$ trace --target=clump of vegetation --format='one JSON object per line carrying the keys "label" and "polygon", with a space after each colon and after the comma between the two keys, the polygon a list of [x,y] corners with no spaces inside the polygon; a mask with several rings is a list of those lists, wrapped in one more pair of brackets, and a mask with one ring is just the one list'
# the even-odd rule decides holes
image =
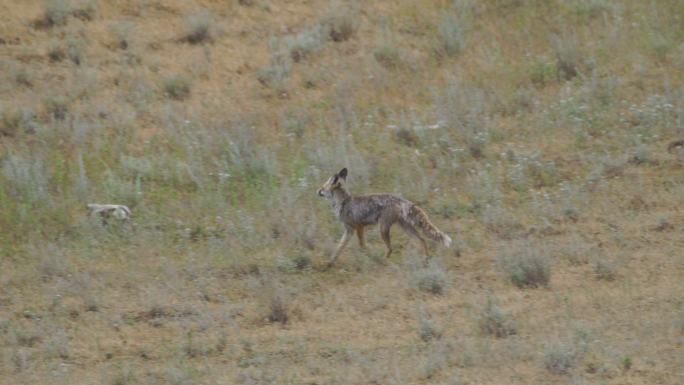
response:
{"label": "clump of vegetation", "polygon": [[304,254],[300,254],[292,259],[295,268],[299,270],[303,270],[309,267],[310,267],[312,262],[310,257],[308,255]]}
{"label": "clump of vegetation", "polygon": [[600,259],[594,262],[594,272],[596,279],[600,280],[611,281],[615,280],[616,276],[615,267],[613,263],[604,259]]}
{"label": "clump of vegetation", "polygon": [[579,69],[581,61],[581,56],[577,42],[573,37],[567,36],[554,35],[551,40],[556,60],[557,75],[560,80],[570,80],[579,74]]}
{"label": "clump of vegetation", "polygon": [[67,41],[66,55],[70,61],[76,65],[81,65],[84,57],[85,42],[81,39],[75,38],[69,38]]}
{"label": "clump of vegetation", "polygon": [[463,20],[450,13],[448,13],[442,17],[437,27],[437,36],[434,48],[435,54],[439,57],[452,57],[456,56],[462,52],[465,46],[466,38],[465,26]]}
{"label": "clump of vegetation", "polygon": [[684,304],[683,302],[680,306],[678,314],[675,323],[675,327],[678,332],[684,334]]}
{"label": "clump of vegetation", "polygon": [[198,44],[212,41],[214,33],[214,23],[212,15],[210,12],[205,10],[188,16],[186,18],[186,32],[180,40],[191,44]]}
{"label": "clump of vegetation", "polygon": [[59,26],[65,24],[70,12],[70,8],[65,0],[44,0],[43,5],[43,15],[35,23],[36,27],[43,28],[50,28],[54,26]]}
{"label": "clump of vegetation", "polygon": [[68,113],[68,102],[65,98],[57,96],[53,96],[51,97],[47,97],[44,101],[44,105],[47,113],[52,117],[57,120],[64,120]]}
{"label": "clump of vegetation", "polygon": [[114,373],[111,377],[111,382],[110,380],[111,385],[128,385],[136,382],[136,378],[132,369],[129,365],[125,365],[117,368]]}
{"label": "clump of vegetation", "polygon": [[182,75],[173,75],[175,76],[170,76],[164,79],[162,85],[165,94],[171,98],[177,100],[184,100],[190,95],[191,91],[191,87],[192,83],[190,79]]}
{"label": "clump of vegetation", "polygon": [[284,92],[286,88],[286,82],[290,74],[292,63],[290,56],[281,54],[272,55],[270,65],[260,68],[257,72],[257,80],[263,85],[280,92]]}
{"label": "clump of vegetation", "polygon": [[578,354],[576,348],[570,344],[557,342],[546,346],[544,350],[544,355],[543,362],[544,366],[549,372],[560,375],[567,375],[575,366]]}
{"label": "clump of vegetation", "polygon": [[34,22],[35,28],[50,28],[66,24],[70,16],[86,21],[94,20],[97,10],[97,0],[83,0],[73,5],[64,0],[43,0],[43,15]]}
{"label": "clump of vegetation", "polygon": [[59,62],[65,59],[66,57],[66,53],[63,46],[58,42],[53,42],[49,48],[48,49],[48,58],[49,58],[51,62]]}
{"label": "clump of vegetation", "polygon": [[269,306],[269,312],[267,318],[269,322],[285,324],[288,322],[289,318],[287,305],[284,300],[282,296],[275,294],[270,297]]}
{"label": "clump of vegetation", "polygon": [[24,119],[20,110],[16,109],[7,109],[3,110],[0,110],[0,135],[3,136],[13,137],[23,131],[25,126]]}
{"label": "clump of vegetation", "polygon": [[376,61],[383,67],[390,70],[399,68],[402,63],[402,59],[400,50],[394,45],[390,43],[384,43],[374,49],[373,54]]}
{"label": "clump of vegetation", "polygon": [[414,270],[412,279],[416,288],[420,291],[441,296],[446,290],[448,282],[445,270],[436,262],[431,260],[426,266],[422,266]]}
{"label": "clump of vegetation", "polygon": [[395,135],[398,141],[403,144],[409,147],[415,147],[420,143],[420,139],[414,130],[409,127],[402,126],[397,129]]}
{"label": "clump of vegetation", "polygon": [[427,313],[424,309],[420,308],[418,312],[418,328],[419,336],[424,342],[428,342],[442,338],[443,329],[436,321],[432,316]]}
{"label": "clump of vegetation", "polygon": [[15,350],[11,357],[11,360],[16,372],[19,373],[23,372],[31,368],[32,363],[35,359],[31,352],[24,350]]}
{"label": "clump of vegetation", "polygon": [[548,286],[550,280],[551,272],[549,257],[541,253],[542,252],[538,249],[528,245],[523,247],[518,247],[510,251],[506,251],[499,255],[498,260],[501,267],[512,283],[519,288],[534,288],[542,286]]}
{"label": "clump of vegetation", "polygon": [[478,318],[478,326],[481,332],[486,335],[491,335],[500,338],[506,337],[517,333],[517,329],[513,322],[509,313],[503,311],[490,299],[488,299],[486,306],[481,312]]}
{"label": "clump of vegetation", "polygon": [[429,345],[427,355],[421,366],[421,379],[426,380],[431,379],[451,363],[452,358],[456,353],[456,349],[451,342],[441,341],[441,342]]}
{"label": "clump of vegetation", "polygon": [[300,62],[314,52],[320,49],[325,42],[325,30],[319,25],[314,27],[305,29],[294,35],[287,36],[282,40],[282,44],[292,60],[295,62]]}
{"label": "clump of vegetation", "polygon": [[322,19],[321,23],[330,39],[335,42],[342,42],[350,39],[357,28],[357,23],[356,19],[358,16],[357,12],[349,8],[338,7],[330,12]]}
{"label": "clump of vegetation", "polygon": [[131,44],[131,40],[130,36],[134,28],[134,24],[130,22],[122,21],[111,25],[109,29],[113,36],[115,40],[115,47],[119,49],[125,50],[129,48]]}
{"label": "clump of vegetation", "polygon": [[195,338],[192,331],[188,331],[184,342],[181,346],[181,351],[185,356],[190,358],[206,356],[210,353],[211,347],[199,339]]}
{"label": "clump of vegetation", "polygon": [[73,6],[70,10],[70,14],[75,17],[82,20],[87,21],[93,20],[97,12],[98,0],[82,0]]}

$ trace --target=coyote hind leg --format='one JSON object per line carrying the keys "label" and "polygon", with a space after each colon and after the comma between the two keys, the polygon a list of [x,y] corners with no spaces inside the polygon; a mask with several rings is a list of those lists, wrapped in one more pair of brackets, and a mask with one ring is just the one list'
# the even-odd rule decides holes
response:
{"label": "coyote hind leg", "polygon": [[429,252],[427,243],[423,237],[419,233],[410,223],[401,221],[400,225],[405,232],[410,236],[418,240],[421,244],[426,259],[429,258]]}
{"label": "coyote hind leg", "polygon": [[387,250],[385,256],[385,258],[389,258],[392,252],[391,242],[390,237],[390,230],[391,224],[387,224],[381,223],[380,226],[380,231],[382,239],[384,242],[386,246]]}

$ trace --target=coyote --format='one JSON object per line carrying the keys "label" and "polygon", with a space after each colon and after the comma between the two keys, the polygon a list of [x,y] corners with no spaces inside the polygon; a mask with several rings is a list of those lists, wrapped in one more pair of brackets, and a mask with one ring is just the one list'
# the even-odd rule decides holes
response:
{"label": "coyote", "polygon": [[381,236],[387,248],[385,256],[387,259],[392,252],[390,237],[390,228],[394,223],[398,223],[406,233],[418,240],[421,244],[426,257],[428,258],[428,247],[426,242],[416,229],[420,228],[426,236],[436,241],[440,241],[445,247],[449,247],[452,241],[450,237],[431,223],[423,210],[413,202],[391,194],[373,194],[357,196],[353,196],[344,188],[348,171],[344,167],[340,172],[330,177],[318,191],[318,195],[329,200],[336,215],[345,227],[345,231],[329,264],[330,267],[335,263],[355,231],[358,237],[360,246],[365,249],[364,232],[364,226],[379,224]]}

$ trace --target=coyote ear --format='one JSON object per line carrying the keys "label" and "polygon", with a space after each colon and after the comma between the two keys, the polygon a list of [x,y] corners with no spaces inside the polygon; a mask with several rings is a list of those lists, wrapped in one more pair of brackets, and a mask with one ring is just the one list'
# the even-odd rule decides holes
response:
{"label": "coyote ear", "polygon": [[338,174],[339,177],[345,180],[347,180],[346,179],[348,172],[347,168],[343,168]]}

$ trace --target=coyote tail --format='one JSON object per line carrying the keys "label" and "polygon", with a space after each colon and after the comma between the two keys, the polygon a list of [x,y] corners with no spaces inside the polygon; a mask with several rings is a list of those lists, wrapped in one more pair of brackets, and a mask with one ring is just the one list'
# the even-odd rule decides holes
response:
{"label": "coyote tail", "polygon": [[426,213],[417,205],[413,205],[410,209],[407,218],[411,224],[421,229],[425,235],[434,240],[442,243],[447,248],[451,245],[452,239],[446,234],[438,229],[435,225],[431,223]]}

